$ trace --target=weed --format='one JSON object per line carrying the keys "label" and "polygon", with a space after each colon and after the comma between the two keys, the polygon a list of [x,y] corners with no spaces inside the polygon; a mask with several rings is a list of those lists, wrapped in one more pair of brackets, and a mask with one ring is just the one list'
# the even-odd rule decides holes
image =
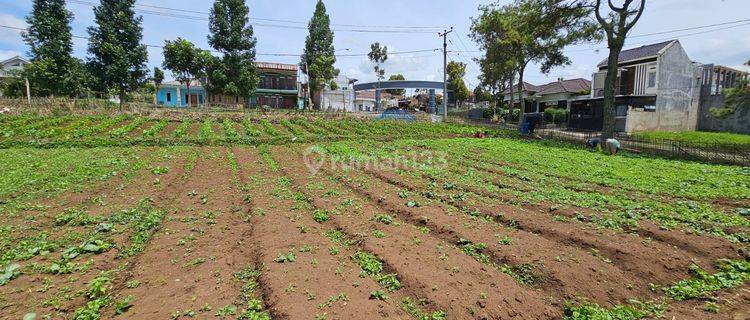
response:
{"label": "weed", "polygon": [[316,209],[313,213],[313,220],[314,220],[319,223],[321,223],[325,222],[329,220],[329,214],[327,211],[319,209]]}
{"label": "weed", "polygon": [[372,299],[384,301],[388,299],[388,297],[383,290],[378,290],[370,293],[370,299]]}
{"label": "weed", "polygon": [[716,267],[719,271],[713,275],[709,274],[696,265],[690,266],[690,272],[693,276],[693,279],[683,280],[669,287],[663,289],[666,294],[674,300],[679,301],[702,297],[707,297],[712,293],[719,290],[743,285],[745,282],[750,280],[750,261],[742,260],[733,260],[724,259],[717,261]]}
{"label": "weed", "polygon": [[389,225],[393,223],[393,219],[390,215],[384,214],[376,214],[372,219],[373,221],[377,221],[383,223],[387,225]]}
{"label": "weed", "polygon": [[292,263],[296,262],[296,256],[294,252],[292,251],[288,251],[290,252],[283,254],[285,253],[280,254],[274,261],[280,263]]}

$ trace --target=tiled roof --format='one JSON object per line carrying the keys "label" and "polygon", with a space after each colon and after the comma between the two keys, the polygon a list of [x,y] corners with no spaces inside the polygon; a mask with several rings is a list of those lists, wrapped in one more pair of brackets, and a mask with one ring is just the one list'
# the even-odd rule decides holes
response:
{"label": "tiled roof", "polygon": [[578,78],[579,79],[574,79],[559,81],[552,82],[541,86],[541,90],[537,92],[538,95],[542,95],[564,93],[576,93],[582,91],[591,90],[591,83],[589,80]]}
{"label": "tiled roof", "polygon": [[[538,92],[541,88],[541,86],[537,86],[526,82],[524,80],[523,85],[523,87],[524,91],[534,93]],[[516,92],[517,91],[518,83],[515,83],[513,87],[514,92]],[[508,89],[503,92],[503,93],[508,94],[512,91]]]}
{"label": "tiled roof", "polygon": [[[649,45],[647,45],[636,48],[622,51],[619,56],[618,62],[621,62],[637,60],[655,56],[663,49],[678,40],[671,40],[663,42]],[[604,59],[603,61],[599,63],[598,67],[605,67],[608,63],[608,59]]]}

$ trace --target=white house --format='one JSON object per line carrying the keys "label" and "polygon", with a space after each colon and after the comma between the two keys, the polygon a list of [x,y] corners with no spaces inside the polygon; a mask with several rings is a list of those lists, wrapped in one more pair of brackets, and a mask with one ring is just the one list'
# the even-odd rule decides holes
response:
{"label": "white house", "polygon": [[11,72],[14,71],[22,70],[24,65],[29,63],[29,61],[19,56],[16,56],[9,59],[0,62],[0,78],[4,78],[9,77]]}

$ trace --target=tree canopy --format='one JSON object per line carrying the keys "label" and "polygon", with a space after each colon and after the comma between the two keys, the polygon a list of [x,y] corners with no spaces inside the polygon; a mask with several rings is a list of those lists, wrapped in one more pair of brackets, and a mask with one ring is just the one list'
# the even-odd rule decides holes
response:
{"label": "tree canopy", "polygon": [[466,64],[461,62],[451,61],[447,65],[447,80],[448,82],[447,86],[449,91],[453,92],[453,96],[456,102],[459,104],[463,101],[467,100],[469,96],[469,90],[466,85],[463,79],[465,75],[466,71]]}
{"label": "tree canopy", "polygon": [[330,80],[334,78],[334,74],[335,70],[334,65],[336,61],[335,52],[333,41],[334,35],[330,27],[330,18],[326,11],[326,8],[322,0],[318,0],[313,16],[309,22],[308,27],[309,32],[306,38],[304,51],[301,57],[300,67],[304,73],[308,76],[308,83],[313,101],[313,106],[320,107],[320,92]]}
{"label": "tree canopy", "polygon": [[[512,3],[502,6],[498,3],[480,6],[478,17],[472,19],[472,37],[486,53],[481,64],[490,74],[484,76],[486,84],[495,83],[500,79],[511,81],[518,75],[518,90],[522,90],[523,77],[527,66],[531,63],[539,64],[543,73],[549,73],[553,67],[570,64],[570,60],[562,51],[567,45],[600,39],[599,27],[591,18],[591,6],[583,1],[547,0],[516,0]],[[513,70],[507,75],[509,69]]]}
{"label": "tree canopy", "polygon": [[373,62],[375,74],[378,80],[380,81],[384,79],[385,71],[381,65],[387,61],[388,57],[388,50],[387,46],[381,46],[379,42],[374,42],[376,43],[371,44],[371,50],[368,54],[368,58]]}
{"label": "tree canopy", "polygon": [[[190,91],[191,82],[196,79],[200,79],[206,76],[207,69],[213,57],[211,56],[209,52],[196,47],[194,44],[187,40],[179,38],[173,41],[165,40],[164,53],[164,60],[163,67],[172,71],[174,78],[187,86],[188,95]],[[190,105],[190,99],[188,99],[188,105]]]}
{"label": "tree canopy", "polygon": [[29,80],[34,95],[50,96],[48,95],[75,96],[80,94],[86,90],[86,81],[88,77],[80,60],[72,57],[72,37],[70,24],[73,18],[73,14],[65,8],[65,0],[34,0],[30,14],[25,18],[28,25],[27,31],[22,35],[25,42],[29,47],[30,63],[25,68],[23,76]]}
{"label": "tree canopy", "polygon": [[477,102],[492,101],[492,94],[485,89],[482,85],[475,87],[473,93],[475,97],[475,101]]}
{"label": "tree canopy", "polygon": [[209,18],[209,32],[208,41],[210,46],[222,55],[212,62],[210,57],[203,55],[204,61],[208,68],[207,73],[208,80],[205,85],[210,92],[226,94],[241,98],[243,102],[254,94],[258,84],[258,78],[255,65],[256,53],[256,40],[252,26],[249,22],[249,9],[243,0],[216,0],[212,7]]}
{"label": "tree canopy", "polygon": [[[390,89],[388,90],[384,90],[388,93],[392,95],[398,95],[402,96],[406,93],[406,89]],[[401,74],[394,74],[389,77],[389,81],[405,80],[405,77]]]}
{"label": "tree canopy", "polygon": [[125,101],[126,93],[137,89],[145,81],[147,74],[146,64],[147,56],[146,46],[141,43],[142,37],[141,17],[136,17],[133,8],[136,0],[101,0],[100,5],[94,8],[95,26],[89,27],[88,32],[90,37],[88,50],[91,55],[89,59],[89,65],[92,73],[96,80],[97,88],[101,91],[108,91],[113,90],[118,93],[122,105]]}

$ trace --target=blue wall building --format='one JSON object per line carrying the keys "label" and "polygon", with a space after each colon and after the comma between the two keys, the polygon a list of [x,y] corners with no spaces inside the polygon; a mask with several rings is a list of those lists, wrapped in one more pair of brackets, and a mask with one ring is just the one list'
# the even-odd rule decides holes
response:
{"label": "blue wall building", "polygon": [[200,105],[205,103],[207,95],[205,90],[200,83],[196,81],[191,84],[189,92],[187,86],[178,82],[175,81],[162,84],[157,92],[157,104],[162,106],[175,107],[188,107],[188,100],[192,106]]}

